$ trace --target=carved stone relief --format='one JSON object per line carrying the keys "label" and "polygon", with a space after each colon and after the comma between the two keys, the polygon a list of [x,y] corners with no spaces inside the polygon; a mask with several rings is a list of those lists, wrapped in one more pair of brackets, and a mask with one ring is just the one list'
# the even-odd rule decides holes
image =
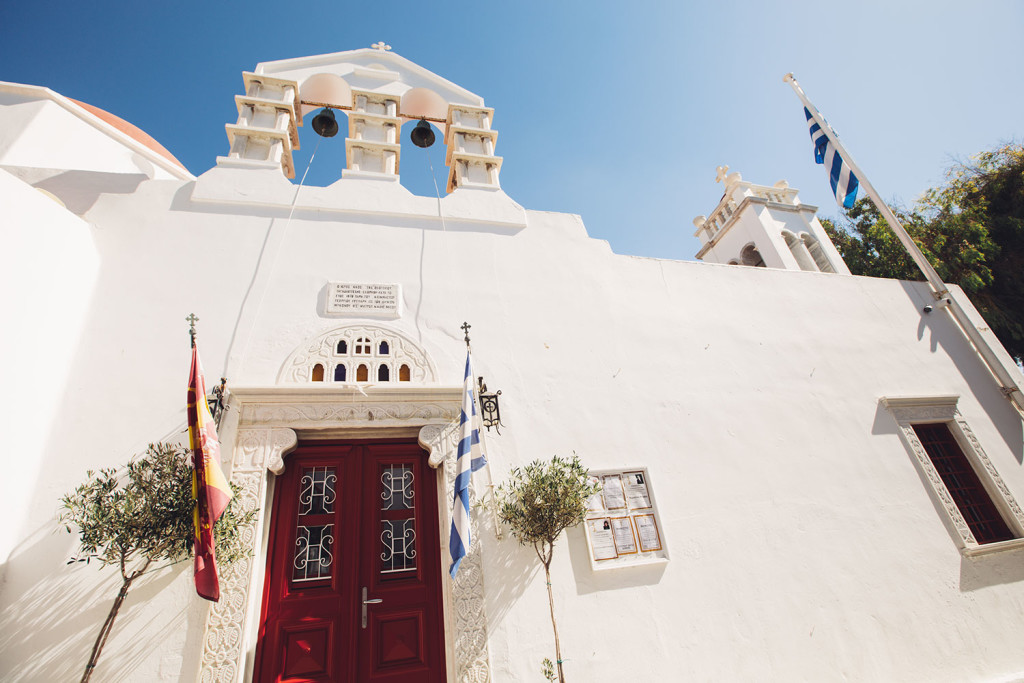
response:
{"label": "carved stone relief", "polygon": [[222,569],[220,573],[221,601],[212,604],[207,616],[199,679],[205,683],[233,683],[240,680],[244,670],[247,618],[253,618],[253,603],[259,609],[258,600],[250,599],[259,593],[253,590],[254,585],[259,583],[255,567],[260,561],[260,545],[262,525],[265,517],[263,502],[265,498],[268,469],[278,473],[283,471],[283,455],[297,445],[296,433],[289,429],[248,429],[243,427],[239,430],[232,465],[231,482],[238,488],[238,501],[243,513],[257,511],[253,521],[239,530],[244,543],[252,550],[248,557]]}
{"label": "carved stone relief", "polygon": [[914,399],[910,398],[881,399],[898,423],[901,435],[911,450],[966,549],[975,549],[981,547],[954,501],[913,428],[912,423],[937,422],[946,422],[961,443],[968,458],[981,466],[1005,507],[1013,515],[1019,529],[1024,529],[1024,512],[1012,494],[967,422],[957,410],[957,396]]}
{"label": "carved stone relief", "polygon": [[[332,328],[303,343],[284,363],[278,377],[278,383],[306,383],[312,381],[312,369],[317,364],[322,365],[325,373],[324,378],[328,383],[333,381],[335,368],[340,364],[346,365],[346,383],[356,383],[356,368],[362,364],[368,365],[368,383],[377,383],[377,370],[383,364],[387,364],[390,370],[389,383],[399,383],[399,370],[403,365],[408,367],[409,373],[408,382],[417,384],[436,383],[437,373],[429,357],[410,338],[394,329],[380,325],[364,324],[353,324]],[[387,353],[381,353],[381,342],[387,342]],[[340,354],[338,350],[340,342],[344,342],[345,350]]]}

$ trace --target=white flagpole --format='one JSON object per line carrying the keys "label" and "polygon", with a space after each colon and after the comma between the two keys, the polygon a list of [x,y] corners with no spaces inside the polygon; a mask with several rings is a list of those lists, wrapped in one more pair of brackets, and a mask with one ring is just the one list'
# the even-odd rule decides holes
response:
{"label": "white flagpole", "polygon": [[948,301],[946,306],[997,381],[1002,392],[1024,416],[1024,395],[1017,380],[1013,377],[960,305],[950,294],[946,285],[888,206],[842,145],[833,131],[804,93],[791,72],[784,76],[784,81],[790,84],[797,95],[845,163],[850,169],[921,271],[931,287],[934,299]]}
{"label": "white flagpole", "polygon": [[[497,508],[497,503],[494,491],[494,487],[490,463],[490,457],[487,457],[485,467],[488,481],[487,486],[490,497],[487,506],[491,509],[495,534],[497,539],[502,539],[503,535]],[[477,428],[482,452],[487,456],[489,449],[485,447],[484,432],[478,396],[474,392],[474,399],[477,403],[476,428]]]}

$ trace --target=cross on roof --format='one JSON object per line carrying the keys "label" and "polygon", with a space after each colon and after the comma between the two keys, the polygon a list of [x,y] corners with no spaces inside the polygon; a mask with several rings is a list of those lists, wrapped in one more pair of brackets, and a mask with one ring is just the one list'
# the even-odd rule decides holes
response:
{"label": "cross on roof", "polygon": [[388,51],[392,49],[390,45],[385,44],[383,41],[378,41],[380,42],[375,43],[370,46],[371,48],[376,49],[380,51]]}
{"label": "cross on roof", "polygon": [[190,328],[189,332],[191,340],[193,347],[195,344],[195,339],[196,333],[195,324],[199,319],[194,313],[190,313],[185,319],[186,321],[190,323]]}
{"label": "cross on roof", "polygon": [[472,326],[465,321],[461,327],[465,334],[465,341],[468,347],[470,341],[469,337],[468,332],[471,327]]}
{"label": "cross on roof", "polygon": [[723,165],[716,168],[717,173],[716,178],[716,183],[721,182],[725,179],[728,173],[729,169],[729,165]]}

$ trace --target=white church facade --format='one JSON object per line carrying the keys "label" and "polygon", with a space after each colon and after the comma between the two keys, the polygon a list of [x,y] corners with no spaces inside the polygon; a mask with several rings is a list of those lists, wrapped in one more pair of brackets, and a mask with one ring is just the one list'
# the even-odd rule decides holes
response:
{"label": "white church facade", "polygon": [[[196,178],[151,137],[114,116],[39,86],[0,83],[0,171],[8,437],[0,502],[0,679],[15,681],[77,681],[116,588],[115,572],[66,563],[75,543],[55,522],[59,498],[95,469],[121,465],[153,441],[183,438],[188,357],[187,315],[195,313],[208,386],[225,376],[230,399],[219,429],[225,470],[254,521],[241,532],[253,556],[222,570],[218,604],[196,597],[188,563],[161,570],[131,590],[93,678],[99,681],[541,681],[541,660],[554,654],[544,572],[483,505],[472,510],[473,545],[454,579],[449,577],[448,537],[468,320],[475,371],[499,397],[502,425],[483,434],[494,483],[534,459],[576,453],[606,487],[584,525],[567,532],[556,547],[552,579],[567,680],[580,681],[1024,681],[1024,449],[1021,414],[1010,399],[1024,379],[960,289],[950,290],[1014,385],[1004,386],[927,284],[852,276],[809,206],[784,182],[761,186],[721,167],[722,201],[693,222],[702,245],[696,262],[622,256],[588,236],[580,216],[524,209],[501,189],[498,126],[484,99],[383,48],[262,63],[244,75],[222,157]],[[302,126],[326,106],[334,112],[347,163],[332,185],[299,187],[293,155]],[[447,167],[442,198],[415,196],[401,184],[401,138],[422,120],[432,122]],[[474,499],[485,498],[487,477],[476,474]]]}

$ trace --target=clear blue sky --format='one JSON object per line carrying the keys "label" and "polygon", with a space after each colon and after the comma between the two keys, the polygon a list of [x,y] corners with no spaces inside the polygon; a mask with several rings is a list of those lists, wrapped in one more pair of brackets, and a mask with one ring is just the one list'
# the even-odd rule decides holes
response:
{"label": "clear blue sky", "polygon": [[[360,48],[383,39],[399,54],[484,97],[495,113],[503,190],[526,208],[581,214],[591,236],[608,240],[617,253],[689,260],[698,249],[691,218],[712,211],[722,191],[714,182],[715,166],[727,163],[750,181],[769,184],[785,177],[824,217],[837,214],[822,168],[814,164],[800,104],[781,76],[792,70],[882,195],[907,203],[940,181],[950,162],[1023,135],[1024,3],[1012,0],[978,2],[900,1],[847,3],[811,2],[531,2],[475,3],[331,2],[300,3],[242,2],[9,2],[0,5],[0,80],[41,85],[116,113],[152,134],[198,176],[229,149],[223,126],[237,118],[232,96],[242,92],[241,74],[259,62]],[[323,142],[306,183],[326,184],[340,175],[344,146],[342,136]],[[402,182],[419,194],[434,193],[424,157],[414,147],[402,155]],[[297,163],[301,172],[316,141],[307,125]],[[439,144],[432,149],[436,169],[443,153]]]}

